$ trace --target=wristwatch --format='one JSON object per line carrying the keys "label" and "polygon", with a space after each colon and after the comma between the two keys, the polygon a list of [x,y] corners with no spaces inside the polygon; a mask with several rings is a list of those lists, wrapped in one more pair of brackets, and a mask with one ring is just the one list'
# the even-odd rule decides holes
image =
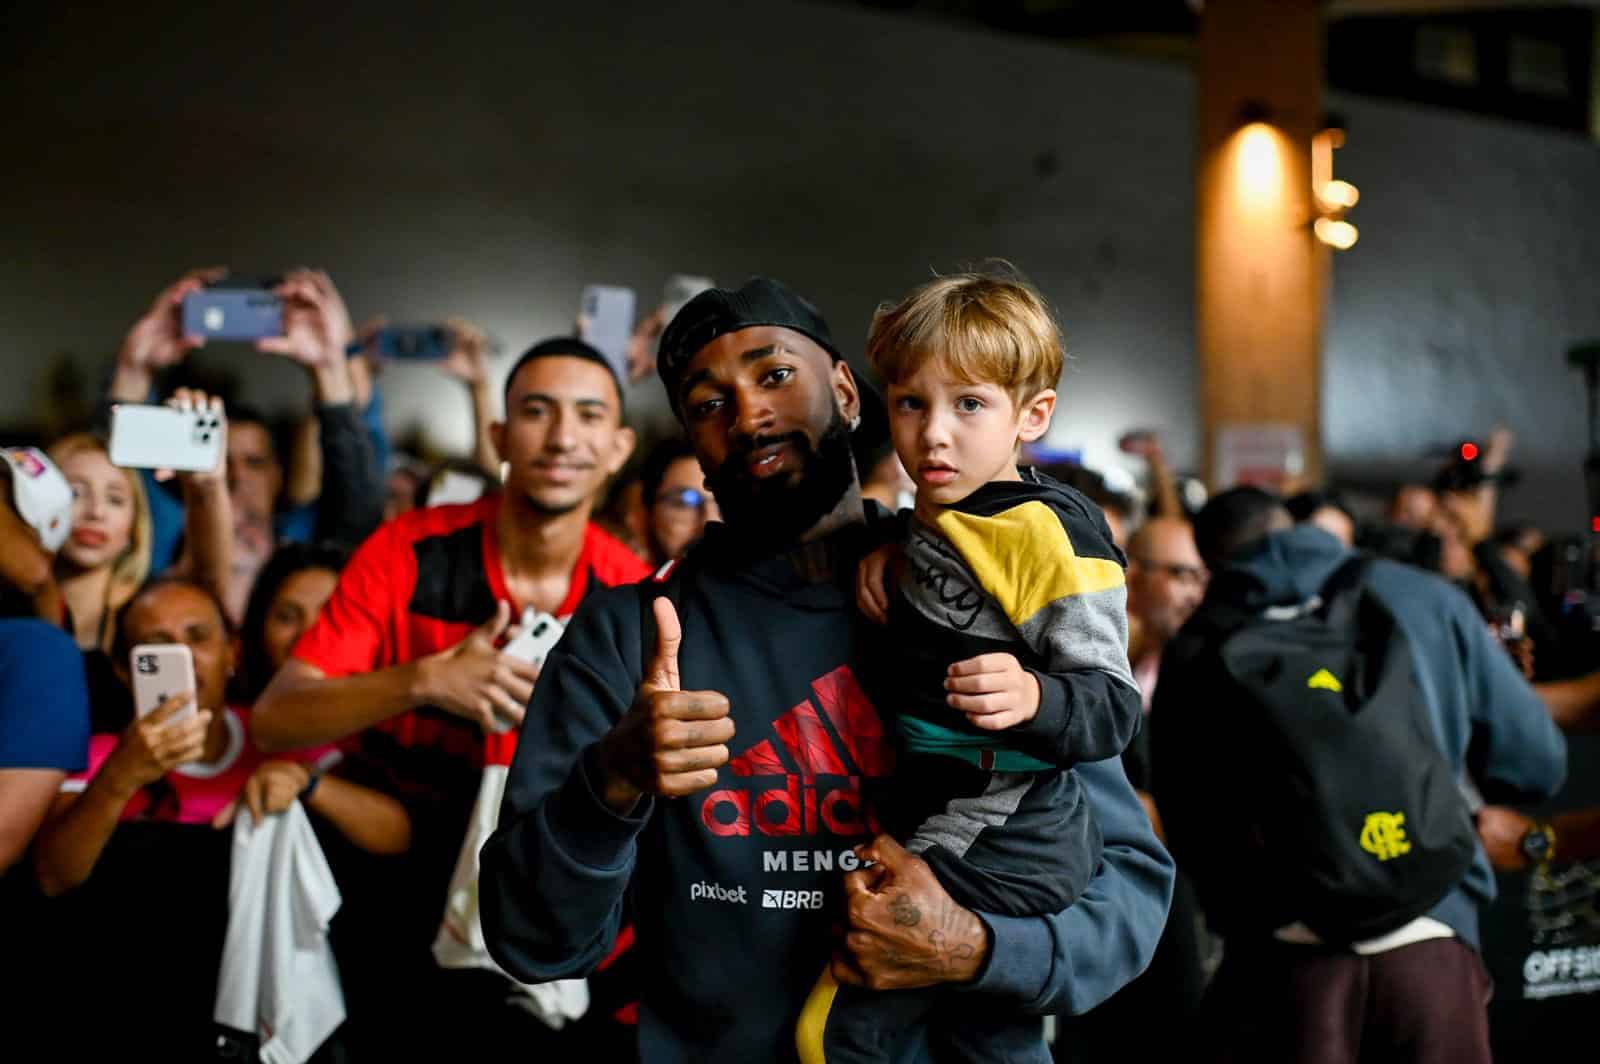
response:
{"label": "wristwatch", "polygon": [[1520,840],[1520,850],[1531,865],[1548,865],[1555,859],[1557,836],[1552,824],[1547,821],[1534,820]]}

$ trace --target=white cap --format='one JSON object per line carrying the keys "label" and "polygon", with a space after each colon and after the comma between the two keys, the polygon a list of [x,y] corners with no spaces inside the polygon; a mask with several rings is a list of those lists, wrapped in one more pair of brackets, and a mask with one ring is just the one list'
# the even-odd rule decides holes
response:
{"label": "white cap", "polygon": [[10,468],[13,503],[20,517],[35,530],[46,550],[57,553],[71,531],[73,492],[65,477],[43,452],[33,447],[0,448],[0,456]]}

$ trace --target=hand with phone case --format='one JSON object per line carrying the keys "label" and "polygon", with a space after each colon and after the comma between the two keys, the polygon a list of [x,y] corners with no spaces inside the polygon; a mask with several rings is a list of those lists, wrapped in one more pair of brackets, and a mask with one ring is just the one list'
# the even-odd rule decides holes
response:
{"label": "hand with phone case", "polygon": [[[510,638],[501,649],[501,654],[526,663],[540,671],[549,653],[559,641],[564,631],[564,626],[554,615],[530,609],[525,612],[521,623],[510,630]],[[510,730],[520,724],[520,718],[514,719],[497,712],[497,719],[493,731],[502,733]]]}
{"label": "hand with phone case", "polygon": [[112,464],[122,468],[156,470],[170,476],[173,471],[195,472],[215,471],[221,466],[225,453],[223,418],[209,410],[180,409],[169,405],[119,404],[112,407],[109,455]]}
{"label": "hand with phone case", "polygon": [[440,367],[467,385],[469,389],[474,419],[473,462],[485,471],[497,476],[500,465],[499,455],[494,445],[490,427],[495,420],[495,403],[488,359],[493,343],[485,330],[464,319],[450,318],[446,324],[451,340],[449,352]]}
{"label": "hand with phone case", "polygon": [[635,294],[631,288],[607,285],[588,285],[581,293],[577,327],[578,337],[602,353],[619,380],[627,379],[630,372],[630,338],[634,330]]}
{"label": "hand with phone case", "polygon": [[453,647],[418,661],[418,681],[423,701],[478,724],[486,733],[501,730],[501,718],[519,726],[539,670],[526,662],[501,653],[496,644],[506,635],[511,623],[510,607],[501,601],[494,616]]}
{"label": "hand with phone case", "polygon": [[447,372],[471,387],[489,382],[489,367],[488,360],[490,344],[487,332],[471,322],[458,318],[451,318],[444,327],[446,338],[446,354],[440,366]]}
{"label": "hand with phone case", "polygon": [[220,266],[193,270],[161,291],[145,311],[128,330],[118,351],[110,393],[112,400],[126,402],[144,402],[149,395],[155,373],[182,361],[188,352],[204,344],[204,337],[185,335],[182,326],[182,305],[187,296],[226,276],[226,270]]}
{"label": "hand with phone case", "polygon": [[130,796],[141,788],[155,782],[180,765],[200,760],[204,753],[207,734],[212,718],[211,711],[195,711],[192,688],[168,694],[129,725],[100,772],[120,791]]}
{"label": "hand with phone case", "polygon": [[349,313],[330,277],[323,271],[298,269],[289,272],[272,291],[281,300],[283,309],[283,335],[257,340],[256,350],[285,357],[305,367],[312,376],[316,402],[326,404],[348,403],[354,399],[354,391],[348,368],[346,350],[354,335]]}
{"label": "hand with phone case", "polygon": [[109,454],[113,464],[125,468],[153,469],[158,480],[166,480],[176,473],[185,473],[184,482],[202,485],[224,485],[227,423],[222,400],[198,390],[180,387],[162,406],[119,404],[113,407]]}

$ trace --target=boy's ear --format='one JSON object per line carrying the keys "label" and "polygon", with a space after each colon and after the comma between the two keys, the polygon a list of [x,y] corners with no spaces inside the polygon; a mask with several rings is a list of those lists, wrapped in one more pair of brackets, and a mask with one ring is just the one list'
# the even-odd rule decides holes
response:
{"label": "boy's ear", "polygon": [[1052,418],[1057,396],[1053,389],[1045,389],[1024,403],[1021,415],[1018,433],[1020,441],[1030,443],[1038,440],[1045,434]]}

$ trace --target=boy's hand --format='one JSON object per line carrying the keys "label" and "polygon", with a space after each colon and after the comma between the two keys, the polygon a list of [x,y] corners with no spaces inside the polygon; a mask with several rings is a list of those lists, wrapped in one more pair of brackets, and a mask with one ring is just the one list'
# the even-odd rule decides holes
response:
{"label": "boy's hand", "polygon": [[887,624],[889,603],[887,589],[887,574],[889,566],[897,560],[900,548],[893,544],[887,544],[871,552],[859,562],[857,574],[857,601],[859,609],[868,617],[880,624]]}
{"label": "boy's hand", "polygon": [[945,683],[948,705],[966,714],[973,726],[987,730],[1001,730],[1032,719],[1037,713],[1041,696],[1037,678],[1024,668],[1013,654],[991,653],[958,662],[949,667]]}

